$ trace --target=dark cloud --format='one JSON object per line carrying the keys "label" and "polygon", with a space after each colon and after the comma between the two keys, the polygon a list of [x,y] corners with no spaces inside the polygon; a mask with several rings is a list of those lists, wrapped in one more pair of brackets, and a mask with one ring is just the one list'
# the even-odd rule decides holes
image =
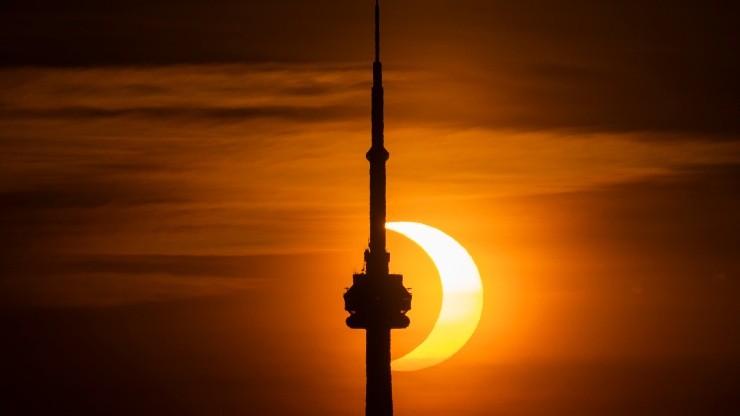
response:
{"label": "dark cloud", "polygon": [[538,237],[547,246],[566,243],[566,253],[580,253],[584,263],[602,270],[583,280],[598,283],[599,274],[618,276],[628,282],[633,279],[671,291],[676,289],[682,299],[693,299],[692,291],[708,289],[717,283],[715,278],[717,274],[724,274],[740,284],[740,262],[737,257],[737,251],[740,246],[740,219],[736,214],[740,209],[740,201],[736,196],[740,190],[740,165],[700,165],[678,167],[675,174],[650,177],[573,193],[531,197],[532,209],[546,209],[551,219]]}
{"label": "dark cloud", "polygon": [[309,255],[263,255],[241,256],[213,255],[100,255],[80,254],[52,255],[39,258],[35,263],[26,263],[25,259],[5,259],[4,265],[26,265],[22,268],[18,266],[12,274],[26,278],[82,274],[95,274],[100,275],[113,274],[130,276],[145,275],[164,275],[188,278],[198,278],[221,277],[256,279],[279,276],[283,276],[287,280],[291,279],[290,274],[294,272],[291,268],[290,261],[306,261]]}
{"label": "dark cloud", "polygon": [[[735,139],[740,129],[736,103],[740,94],[740,63],[732,40],[740,37],[738,16],[730,2],[653,1],[595,2],[576,0],[561,2],[528,1],[512,3],[479,0],[449,1],[416,1],[383,3],[384,55],[387,69],[423,69],[436,75],[398,102],[389,93],[389,114],[404,115],[414,120],[458,125],[537,130],[556,128],[593,131],[698,131],[722,139]],[[309,2],[294,0],[269,3],[254,1],[160,1],[143,4],[119,1],[101,3],[78,1],[59,6],[57,2],[5,2],[2,12],[0,55],[4,66],[98,66],[167,65],[187,63],[302,62],[367,62],[372,48],[372,1],[333,1]],[[323,86],[294,86],[289,92],[296,95],[320,92]],[[398,91],[404,86],[388,82],[389,91]],[[227,109],[215,117],[231,114]]]}
{"label": "dark cloud", "polygon": [[595,230],[608,231],[603,237],[603,243],[621,251],[630,250],[636,257],[643,253],[648,253],[656,259],[660,258],[685,268],[704,268],[704,276],[708,277],[720,272],[732,270],[734,275],[740,272],[736,251],[740,244],[740,219],[736,214],[740,209],[740,201],[736,196],[740,190],[740,165],[692,166],[679,167],[677,174],[612,186],[602,191],[593,193],[588,197],[594,202],[609,200],[608,205],[596,210],[596,222],[603,225]]}
{"label": "dark cloud", "polygon": [[40,65],[102,65],[225,62],[306,61],[332,57],[336,50],[352,51],[352,42],[360,33],[358,21],[368,20],[364,13],[371,5],[360,2],[330,1],[308,3],[295,0],[274,2],[224,0],[216,1],[156,1],[144,3],[117,1],[102,3],[83,0],[68,2],[63,7],[52,1],[6,3],[2,9],[3,35],[12,36],[13,41],[3,43],[1,49],[4,63]]}
{"label": "dark cloud", "polygon": [[[486,127],[540,130],[553,129],[596,131],[685,131],[705,133],[713,139],[736,139],[740,128],[736,103],[740,94],[740,84],[734,74],[740,72],[740,61],[730,40],[740,37],[738,16],[729,2],[598,2],[570,1],[554,3],[537,1],[515,2],[464,1],[451,6],[445,2],[401,2],[388,17],[386,65],[391,68],[398,63],[413,63],[439,76],[430,83],[436,94],[420,109],[411,106],[424,100],[420,93],[388,112],[431,120],[447,120],[460,126],[478,125]],[[389,92],[404,86],[389,84]],[[390,92],[389,101],[393,107],[393,96]]]}
{"label": "dark cloud", "polygon": [[256,118],[269,118],[288,119],[296,121],[323,121],[340,119],[344,120],[363,114],[363,109],[359,106],[353,106],[343,106],[309,107],[272,106],[227,108],[204,107],[200,108],[186,107],[178,107],[122,108],[110,109],[90,107],[78,107],[58,108],[45,110],[37,109],[16,109],[0,110],[0,119],[79,119],[83,121],[87,119],[100,119],[125,117],[140,118],[147,118],[165,121],[173,119],[183,121],[224,121],[228,122],[243,121]]}
{"label": "dark cloud", "polygon": [[[131,185],[119,182],[91,181],[75,183],[69,182],[64,183],[48,184],[45,188],[11,191],[0,193],[0,205],[7,215],[10,211],[22,211],[28,213],[50,210],[69,209],[87,209],[113,205],[132,206],[146,204],[151,204],[185,202],[184,198],[178,198],[167,195],[160,190],[151,189],[147,190],[139,186],[135,188]],[[130,165],[124,169],[131,169]],[[137,166],[133,167],[138,170]]]}
{"label": "dark cloud", "polygon": [[[90,238],[121,233],[137,221],[137,210],[157,209],[157,207],[185,203],[188,199],[182,190],[182,184],[160,182],[152,183],[141,178],[137,180],[117,178],[109,169],[98,166],[84,174],[59,173],[56,178],[30,185],[0,192],[0,231],[2,235],[3,259],[13,258],[18,255],[40,257],[59,251],[93,249],[84,246],[91,243]],[[123,172],[130,172],[131,166],[127,166]],[[141,173],[134,165],[137,174]]]}
{"label": "dark cloud", "polygon": [[[0,327],[13,341],[0,346],[0,351],[15,359],[5,367],[6,375],[16,380],[5,392],[5,408],[14,414],[100,412],[112,415],[136,414],[151,415],[172,412],[187,415],[207,414],[213,411],[226,415],[252,413],[283,415],[306,413],[304,409],[315,408],[317,414],[345,414],[355,406],[335,399],[337,389],[347,389],[347,381],[339,376],[349,354],[347,346],[325,349],[324,338],[307,337],[300,327],[293,311],[285,311],[279,300],[287,294],[291,300],[298,300],[299,295],[275,286],[208,298],[198,297],[165,301],[98,307],[15,309],[0,309]],[[300,259],[282,258],[282,262],[290,264],[306,264]],[[331,323],[330,314],[321,314],[320,323]],[[352,403],[362,401],[359,393],[351,393]],[[292,390],[290,401],[284,399],[285,388]],[[331,333],[342,334],[344,329],[337,325]],[[315,306],[298,301],[293,306]],[[352,391],[361,384],[352,382]]]}
{"label": "dark cloud", "polygon": [[32,252],[28,251],[0,257],[0,286],[2,290],[0,297],[0,308],[15,307],[88,307],[143,302],[161,301],[171,299],[214,295],[253,288],[282,274],[286,280],[293,274],[288,261],[279,255],[249,256],[132,255],[113,255],[57,254],[36,249]]}

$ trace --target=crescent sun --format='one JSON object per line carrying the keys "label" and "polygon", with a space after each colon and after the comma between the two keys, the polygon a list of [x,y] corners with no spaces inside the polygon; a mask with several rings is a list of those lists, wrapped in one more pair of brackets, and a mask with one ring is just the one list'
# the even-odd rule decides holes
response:
{"label": "crescent sun", "polygon": [[391,362],[394,371],[415,371],[436,365],[446,360],[460,350],[475,332],[482,313],[483,299],[482,284],[479,272],[472,258],[462,245],[448,235],[437,229],[424,224],[412,222],[386,222],[386,228],[399,233],[417,244],[430,256],[440,275],[442,286],[442,304],[439,316],[434,327],[425,340],[409,353]]}

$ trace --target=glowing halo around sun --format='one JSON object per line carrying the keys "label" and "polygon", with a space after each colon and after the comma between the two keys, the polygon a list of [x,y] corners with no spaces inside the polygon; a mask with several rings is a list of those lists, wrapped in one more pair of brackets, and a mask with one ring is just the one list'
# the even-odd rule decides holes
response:
{"label": "glowing halo around sun", "polygon": [[482,284],[478,270],[471,256],[458,242],[438,229],[420,223],[408,222],[391,222],[386,224],[387,229],[397,232],[411,240],[418,245],[430,256],[440,275],[442,286],[442,305],[439,316],[434,327],[425,340],[409,353],[393,361],[392,366],[393,371],[415,371],[436,365],[444,361],[461,349],[475,332],[482,313],[483,299]]}

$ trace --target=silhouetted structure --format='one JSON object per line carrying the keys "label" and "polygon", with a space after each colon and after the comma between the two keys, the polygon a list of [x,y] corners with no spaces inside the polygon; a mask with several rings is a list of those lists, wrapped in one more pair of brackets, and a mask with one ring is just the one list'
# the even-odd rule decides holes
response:
{"label": "silhouetted structure", "polygon": [[344,293],[345,309],[351,314],[345,321],[350,328],[366,330],[366,416],[389,416],[393,414],[390,356],[390,330],[408,327],[410,320],[405,314],[411,307],[411,295],[403,285],[403,276],[398,274],[389,274],[390,253],[386,252],[386,236],[385,232],[386,210],[386,169],[385,164],[389,157],[389,153],[384,147],[384,140],[382,66],[380,59],[379,5],[376,0],[375,11],[375,60],[373,64],[372,107],[372,145],[365,157],[370,163],[370,233],[369,248],[364,251],[365,273],[353,274],[353,285]]}

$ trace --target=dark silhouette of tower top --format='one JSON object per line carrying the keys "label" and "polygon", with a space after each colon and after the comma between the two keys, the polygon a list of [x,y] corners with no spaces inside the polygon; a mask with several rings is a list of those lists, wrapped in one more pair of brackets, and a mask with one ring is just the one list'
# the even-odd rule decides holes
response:
{"label": "dark silhouette of tower top", "polygon": [[344,293],[345,309],[351,314],[345,321],[350,328],[366,330],[366,416],[391,416],[393,412],[390,359],[390,330],[407,328],[410,322],[406,314],[411,309],[411,294],[403,285],[403,277],[399,274],[389,274],[390,253],[386,252],[386,162],[390,156],[384,145],[384,119],[383,108],[384,102],[382,82],[382,65],[380,61],[380,20],[378,0],[375,1],[375,60],[373,64],[373,80],[371,100],[371,147],[365,155],[370,164],[370,232],[369,247],[364,251],[365,272],[353,274],[353,285]]}

